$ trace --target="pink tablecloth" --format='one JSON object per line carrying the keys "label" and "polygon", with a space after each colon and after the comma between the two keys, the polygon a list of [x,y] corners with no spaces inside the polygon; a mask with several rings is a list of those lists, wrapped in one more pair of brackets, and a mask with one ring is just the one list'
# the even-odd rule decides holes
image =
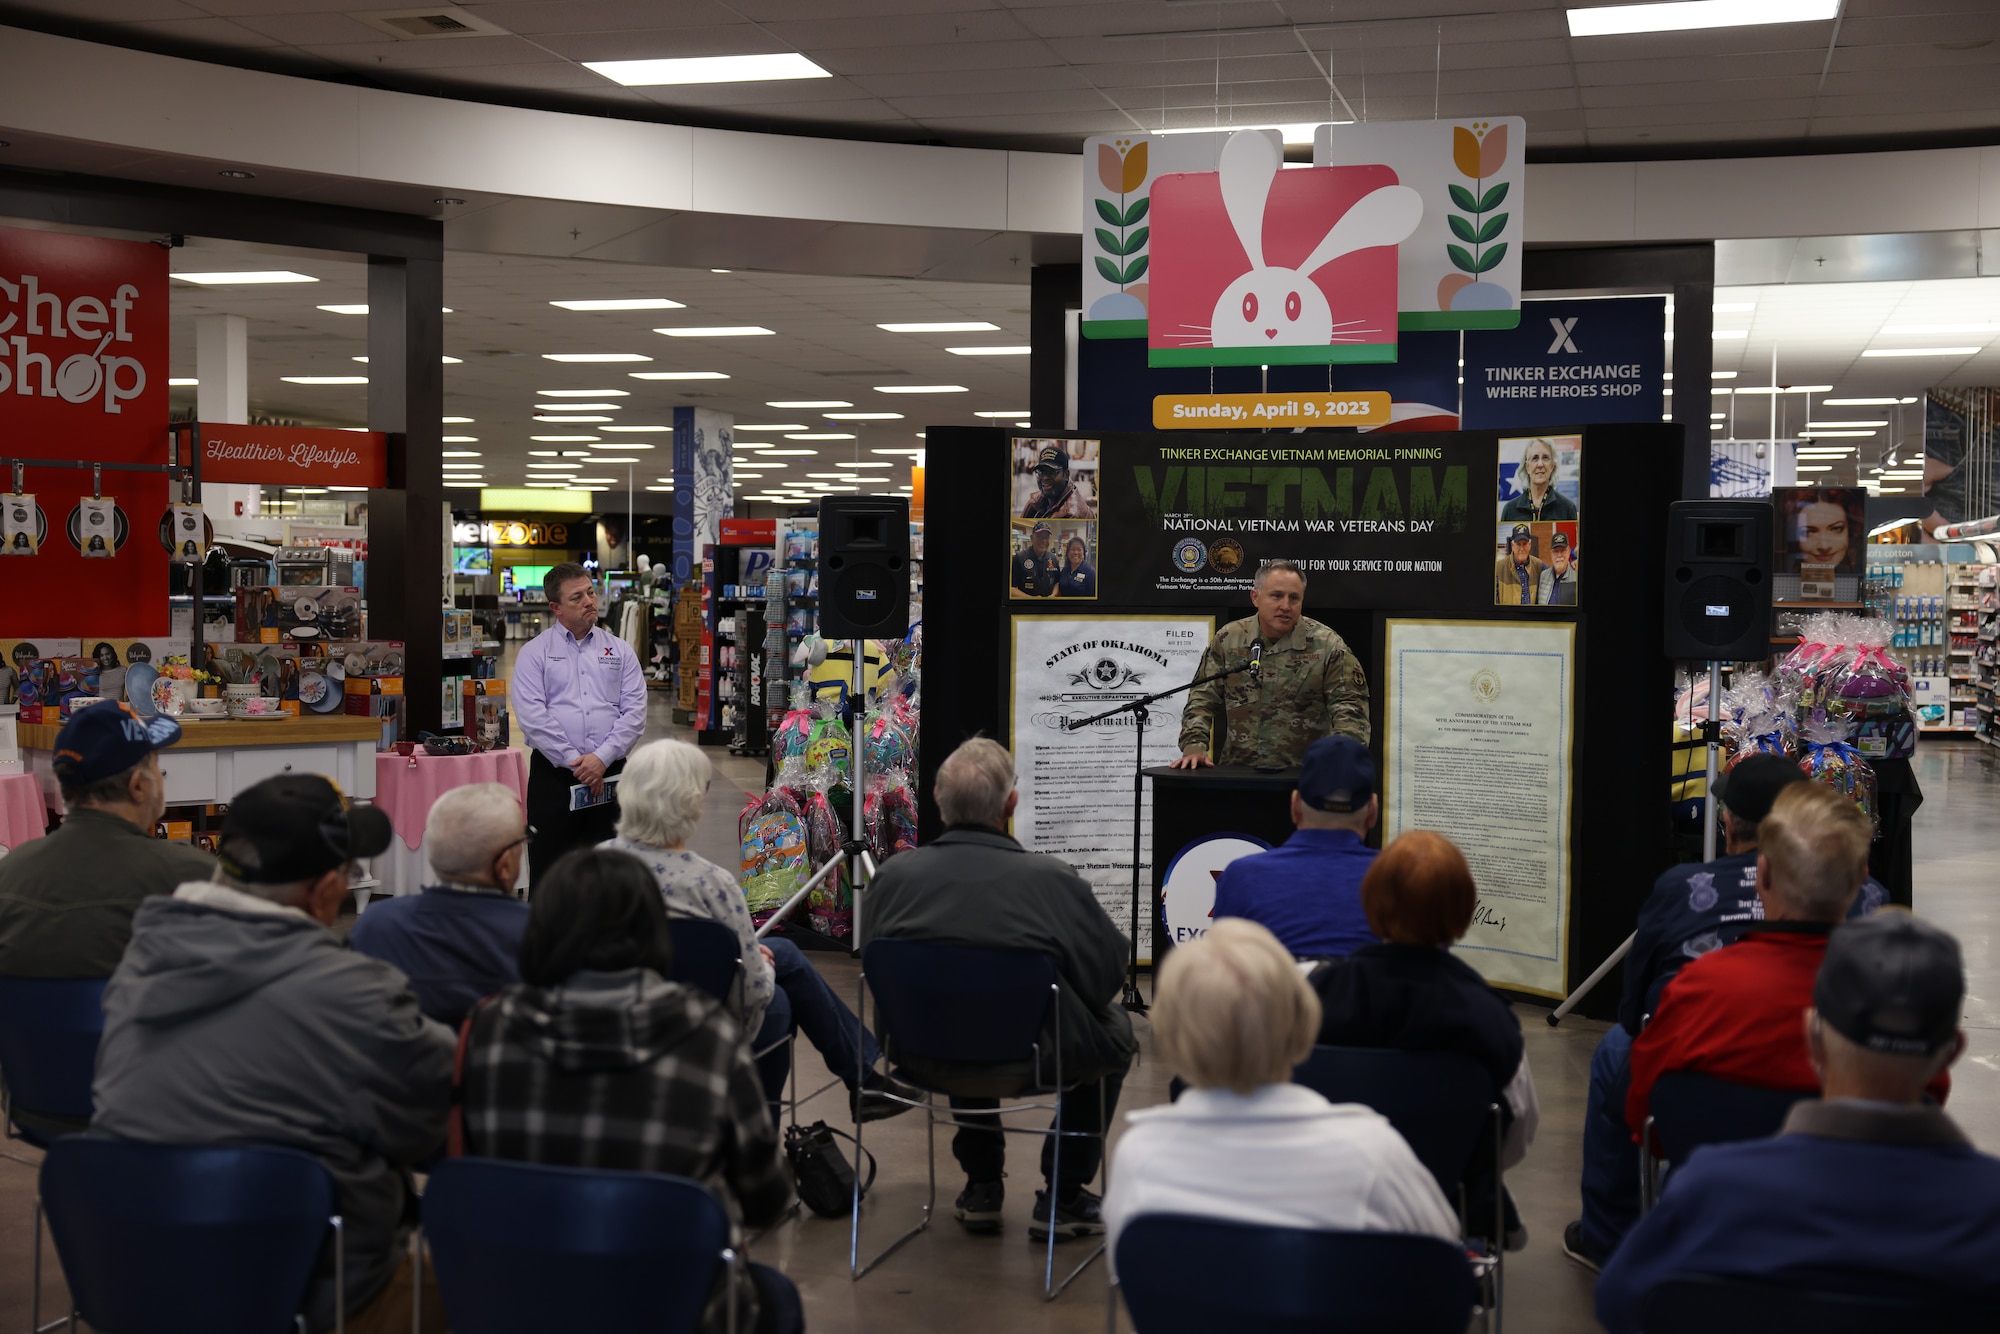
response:
{"label": "pink tablecloth", "polygon": [[496,750],[465,756],[402,756],[392,752],[377,753],[376,792],[372,803],[388,813],[402,842],[413,851],[420,847],[430,809],[445,792],[470,783],[497,782],[508,786],[525,802],[526,786],[525,751]]}
{"label": "pink tablecloth", "polygon": [[48,813],[39,775],[29,773],[0,775],[0,850],[10,850],[28,841],[45,836]]}

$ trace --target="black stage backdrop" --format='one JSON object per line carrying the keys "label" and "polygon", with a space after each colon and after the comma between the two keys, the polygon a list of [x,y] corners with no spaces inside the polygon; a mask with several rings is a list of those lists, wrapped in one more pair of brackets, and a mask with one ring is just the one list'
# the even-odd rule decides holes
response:
{"label": "black stage backdrop", "polygon": [[[1005,737],[1011,616],[1187,610],[1233,619],[1250,614],[1247,586],[1259,560],[1282,556],[1309,566],[1307,614],[1329,625],[1365,658],[1376,736],[1380,737],[1382,627],[1387,615],[1492,616],[1495,549],[1503,535],[1494,508],[1501,436],[1581,437],[1590,508],[1589,520],[1533,524],[1538,552],[1547,553],[1554,530],[1567,530],[1591,569],[1583,607],[1516,607],[1506,615],[1578,623],[1578,738],[1568,987],[1573,988],[1629,934],[1653,879],[1673,861],[1669,792],[1673,664],[1663,655],[1663,599],[1667,506],[1679,493],[1684,428],[1663,423],[1432,435],[1324,433],[1036,433],[1033,440],[1098,441],[1093,502],[1040,520],[1020,514],[1027,436],[991,428],[932,427],[927,431],[925,636],[930,650],[921,721],[921,838],[928,843],[941,829],[931,792],[937,763],[969,735]],[[1098,579],[1096,599],[1021,596],[1004,566],[1038,521],[1053,528],[1053,551],[1083,537]],[[1590,1017],[1613,1017],[1621,979],[1614,971],[1579,1009]],[[1166,581],[1196,563],[1191,549],[1175,563],[1175,545],[1197,539],[1205,558],[1189,587]],[[1190,458],[1165,451],[1273,450],[1269,458]],[[1148,469],[1160,520],[1155,523],[1134,469]],[[1212,515],[1228,525],[1181,533],[1188,518]],[[1190,500],[1189,468],[1202,468],[1199,508]],[[1336,457],[1338,451],[1387,451],[1388,457]],[[1307,509],[1334,526],[1306,528]]]}

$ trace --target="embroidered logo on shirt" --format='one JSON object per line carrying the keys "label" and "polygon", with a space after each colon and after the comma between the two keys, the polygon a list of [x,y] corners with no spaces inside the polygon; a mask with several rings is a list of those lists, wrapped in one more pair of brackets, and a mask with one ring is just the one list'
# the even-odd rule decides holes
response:
{"label": "embroidered logo on shirt", "polygon": [[1714,877],[1712,873],[1697,873],[1690,876],[1689,906],[1692,911],[1703,912],[1711,910],[1718,901],[1718,895],[1714,887]]}
{"label": "embroidered logo on shirt", "polygon": [[1695,937],[1685,942],[1682,947],[1682,952],[1691,959],[1699,957],[1721,946],[1721,942],[1717,933],[1709,932]]}

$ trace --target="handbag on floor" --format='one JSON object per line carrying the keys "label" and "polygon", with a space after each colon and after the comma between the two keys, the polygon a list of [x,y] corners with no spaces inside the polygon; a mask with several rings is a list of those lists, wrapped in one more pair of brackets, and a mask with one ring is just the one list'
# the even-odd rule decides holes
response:
{"label": "handbag on floor", "polygon": [[849,1134],[833,1129],[822,1120],[806,1126],[790,1125],[785,1130],[785,1155],[791,1168],[799,1198],[815,1215],[826,1218],[850,1216],[856,1196],[856,1173],[837,1144],[836,1137],[856,1143],[857,1150],[868,1162],[867,1178],[859,1190],[864,1197],[876,1178],[876,1159]]}

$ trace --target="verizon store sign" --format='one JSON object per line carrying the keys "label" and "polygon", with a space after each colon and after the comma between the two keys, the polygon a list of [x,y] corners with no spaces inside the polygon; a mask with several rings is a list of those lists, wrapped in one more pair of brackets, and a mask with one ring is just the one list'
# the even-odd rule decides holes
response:
{"label": "verizon store sign", "polygon": [[202,481],[286,485],[382,487],[387,484],[387,438],[385,433],[318,428],[255,426],[201,423]]}

